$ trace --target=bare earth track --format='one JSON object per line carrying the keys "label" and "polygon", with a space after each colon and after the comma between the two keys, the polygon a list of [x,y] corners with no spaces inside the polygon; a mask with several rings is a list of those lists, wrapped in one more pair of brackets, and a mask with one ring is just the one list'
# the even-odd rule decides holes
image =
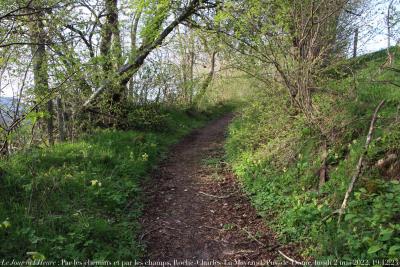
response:
{"label": "bare earth track", "polygon": [[[245,262],[265,262],[276,259],[278,244],[274,235],[266,227],[236,182],[232,173],[225,164],[219,164],[218,168],[211,167],[204,163],[206,159],[222,157],[226,128],[233,116],[229,114],[192,133],[172,148],[169,155],[153,173],[151,181],[146,191],[147,201],[145,208],[145,213],[142,219],[143,229],[141,237],[147,248],[147,255],[146,260],[156,264],[162,261],[181,266],[236,266],[241,263],[246,266]],[[280,247],[283,252],[289,249]]]}

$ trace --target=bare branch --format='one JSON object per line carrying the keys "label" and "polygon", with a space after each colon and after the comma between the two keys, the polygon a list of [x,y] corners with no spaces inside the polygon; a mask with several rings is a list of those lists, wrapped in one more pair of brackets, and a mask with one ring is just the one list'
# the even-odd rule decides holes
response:
{"label": "bare branch", "polygon": [[381,109],[385,102],[385,100],[382,100],[378,105],[375,110],[371,120],[369,130],[367,136],[366,141],[363,152],[360,157],[356,168],[356,171],[352,178],[347,190],[343,201],[341,207],[338,212],[339,214],[338,223],[340,223],[342,216],[344,213],[347,206],[347,203],[356,181],[360,175],[362,170],[363,161],[366,154],[367,154],[368,148],[371,142],[373,133],[379,110]]}

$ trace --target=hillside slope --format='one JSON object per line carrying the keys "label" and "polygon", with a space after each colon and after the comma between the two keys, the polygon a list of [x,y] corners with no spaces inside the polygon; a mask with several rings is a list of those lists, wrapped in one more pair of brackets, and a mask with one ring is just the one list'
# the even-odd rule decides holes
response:
{"label": "hillside slope", "polygon": [[[342,259],[397,259],[400,254],[400,116],[399,112],[400,94],[400,77],[398,72],[382,67],[386,58],[386,51],[381,51],[351,60],[344,61],[325,74],[325,81],[318,86],[321,90],[315,92],[313,100],[328,138],[322,138],[321,133],[310,127],[304,117],[290,108],[286,100],[286,92],[274,85],[269,88],[259,85],[265,89],[253,98],[231,126],[226,148],[227,154],[235,172],[260,213],[279,235],[282,241],[302,244],[302,257]],[[364,146],[372,114],[381,100],[387,101],[379,113],[372,141],[363,164],[362,172],[351,195],[344,219],[339,224],[337,214]],[[398,56],[393,67],[399,69]],[[326,181],[321,183],[322,173]]]}

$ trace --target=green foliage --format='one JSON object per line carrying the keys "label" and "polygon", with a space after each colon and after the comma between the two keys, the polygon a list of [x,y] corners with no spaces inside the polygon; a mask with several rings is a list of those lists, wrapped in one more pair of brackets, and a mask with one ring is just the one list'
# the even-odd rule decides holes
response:
{"label": "green foliage", "polygon": [[398,181],[384,182],[377,180],[378,185],[375,192],[371,192],[367,189],[362,187],[354,194],[354,200],[350,202],[348,211],[345,217],[345,221],[343,225],[338,231],[338,238],[346,241],[342,253],[349,251],[352,253],[343,254],[349,258],[356,256],[365,259],[381,258],[390,259],[396,259],[399,254],[400,244],[400,225],[398,215],[400,211],[400,185]]}
{"label": "green foliage", "polygon": [[143,130],[166,130],[168,119],[168,113],[164,112],[158,105],[144,105],[140,106],[134,106],[126,112],[128,113],[127,120],[128,126],[134,129]]}
{"label": "green foliage", "polygon": [[[25,258],[28,251],[37,251],[52,259],[71,258],[91,258],[102,259],[112,257],[128,258],[130,252],[135,256],[139,255],[140,249],[133,237],[139,228],[136,221],[140,213],[139,183],[144,175],[149,163],[142,160],[140,155],[146,152],[155,158],[157,142],[156,136],[147,136],[146,142],[134,142],[139,133],[132,132],[128,133],[105,131],[76,143],[61,144],[47,150],[34,149],[14,156],[1,167],[7,172],[1,179],[2,189],[0,217],[9,217],[12,225],[2,235],[1,253],[2,258]],[[117,244],[109,242],[112,240],[120,240]],[[128,209],[129,215],[123,213],[124,209]],[[132,205],[126,206],[132,200]]]}
{"label": "green foliage", "polygon": [[257,89],[253,89],[243,90],[243,88],[254,88],[255,82],[251,79],[239,72],[231,72],[222,73],[214,78],[211,84],[203,96],[197,100],[195,104],[197,108],[202,110],[207,109],[214,108],[222,103],[224,103],[225,106],[228,102],[228,106],[237,106],[244,102],[243,100],[254,91]]}
{"label": "green foliage", "polygon": [[171,0],[162,0],[156,1],[150,0],[152,1],[143,1],[140,9],[144,9],[144,14],[146,19],[143,27],[141,31],[141,36],[147,43],[153,41],[157,37],[161,30],[161,26],[167,17],[171,7]]}
{"label": "green foliage", "polygon": [[[259,212],[279,235],[282,242],[297,242],[303,245],[303,256],[318,258],[344,259],[397,259],[400,252],[400,223],[398,214],[400,209],[400,184],[395,176],[391,176],[376,167],[376,163],[390,153],[400,154],[400,126],[398,122],[398,107],[400,96],[398,88],[381,81],[390,80],[398,83],[399,78],[388,70],[375,71],[384,62],[383,52],[359,58],[360,65],[354,65],[353,71],[355,77],[341,76],[342,80],[333,79],[323,84],[329,92],[315,92],[313,100],[319,111],[325,128],[332,133],[327,159],[329,180],[319,189],[319,172],[322,165],[322,138],[309,127],[302,115],[294,112],[285,105],[286,95],[273,93],[276,86],[253,98],[231,125],[226,146],[227,156],[246,191]],[[364,164],[363,174],[357,182],[343,220],[339,225],[336,211],[340,206],[362,151],[372,114],[378,102],[383,99],[388,99],[387,103],[381,111],[375,128],[374,139],[369,148]],[[371,72],[374,76],[375,82],[371,82]],[[340,98],[336,93],[345,95]]]}
{"label": "green foliage", "polygon": [[[197,114],[190,116],[178,110],[165,114],[169,132],[116,131],[111,129],[98,131],[80,141],[58,144],[51,148],[41,149],[34,148],[14,155],[9,160],[1,162],[0,191],[0,258],[9,259],[44,258],[54,260],[58,259],[131,260],[141,256],[143,249],[137,239],[139,228],[138,219],[142,211],[141,185],[146,179],[148,171],[159,161],[166,148],[194,128],[203,125],[210,117]],[[225,108],[220,107],[215,109],[215,114],[223,112]]]}

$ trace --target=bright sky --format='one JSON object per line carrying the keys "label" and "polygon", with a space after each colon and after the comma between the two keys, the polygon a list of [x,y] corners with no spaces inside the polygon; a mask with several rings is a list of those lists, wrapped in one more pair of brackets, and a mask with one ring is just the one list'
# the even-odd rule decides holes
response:
{"label": "bright sky", "polygon": [[375,0],[368,3],[371,5],[376,5],[370,8],[370,12],[361,12],[362,16],[360,20],[360,37],[363,37],[359,42],[359,49],[360,54],[368,53],[380,50],[387,47],[387,35],[386,28],[387,30],[386,19],[388,5],[388,1],[383,0],[379,1]]}
{"label": "bright sky", "polygon": [[366,43],[365,44],[364,49],[366,54],[367,53],[377,51],[383,49],[387,47],[387,37],[384,35],[380,35],[375,37],[374,38],[374,39]]}

